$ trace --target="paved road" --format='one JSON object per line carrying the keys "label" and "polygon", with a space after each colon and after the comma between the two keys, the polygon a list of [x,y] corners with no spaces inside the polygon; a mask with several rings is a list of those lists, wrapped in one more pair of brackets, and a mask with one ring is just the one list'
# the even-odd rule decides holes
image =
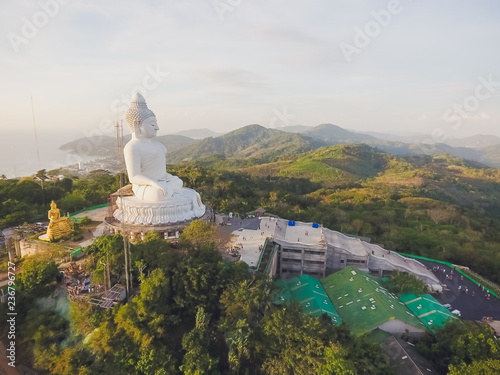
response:
{"label": "paved road", "polygon": [[486,289],[485,292],[473,282],[464,276],[462,280],[461,274],[455,270],[452,279],[450,279],[452,268],[439,263],[428,261],[418,260],[432,270],[442,283],[446,285],[449,290],[435,297],[443,304],[449,303],[452,307],[452,310],[457,309],[461,312],[461,318],[464,320],[481,320],[484,316],[493,317],[494,320],[500,320],[500,300],[491,295],[488,301]]}

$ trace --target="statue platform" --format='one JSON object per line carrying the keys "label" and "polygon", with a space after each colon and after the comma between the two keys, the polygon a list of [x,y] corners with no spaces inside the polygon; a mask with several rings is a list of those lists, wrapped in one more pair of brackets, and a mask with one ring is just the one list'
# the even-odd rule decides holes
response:
{"label": "statue platform", "polygon": [[212,208],[209,206],[205,206],[205,211],[202,216],[190,220],[175,222],[165,224],[147,225],[146,224],[140,225],[122,223],[113,216],[109,216],[105,218],[105,224],[108,229],[116,234],[121,234],[126,236],[132,241],[140,239],[143,239],[148,232],[153,231],[157,232],[163,239],[178,239],[180,234],[186,227],[190,225],[193,220],[200,220],[214,222],[214,214]]}
{"label": "statue platform", "polygon": [[183,188],[165,201],[151,202],[142,200],[135,196],[117,196],[116,203],[117,208],[113,215],[117,220],[125,224],[140,225],[161,225],[194,220],[204,215],[206,208],[202,203],[198,193],[191,189],[187,188]]}
{"label": "statue platform", "polygon": [[157,231],[163,239],[173,239],[178,238],[180,233],[194,220],[213,221],[214,217],[211,207],[203,205],[198,199],[198,195],[194,190],[187,188],[182,189],[183,194],[177,193],[165,202],[146,202],[137,198],[132,191],[132,185],[128,185],[110,195],[108,214],[105,220],[106,227],[110,230],[117,234],[120,233],[126,235],[132,240],[143,238],[149,231]]}

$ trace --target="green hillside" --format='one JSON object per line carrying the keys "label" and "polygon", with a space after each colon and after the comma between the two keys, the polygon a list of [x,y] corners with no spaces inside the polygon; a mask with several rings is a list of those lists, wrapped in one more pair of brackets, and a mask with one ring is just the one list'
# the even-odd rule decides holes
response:
{"label": "green hillside", "polygon": [[466,266],[495,282],[500,282],[500,170],[475,162],[447,155],[428,156],[424,155],[395,156],[365,145],[337,145],[323,148],[262,163],[255,159],[242,159],[206,158],[202,164],[196,162],[171,168],[171,173],[178,174],[184,181],[188,181],[193,169],[201,176],[192,187],[200,191],[205,202],[218,210],[245,213],[260,207],[281,217],[309,222],[319,222],[329,228],[350,234],[368,237],[387,248],[448,261]]}
{"label": "green hillside", "polygon": [[373,177],[384,170],[389,160],[392,156],[374,149],[365,145],[330,146],[300,155],[296,160],[289,164],[283,166],[280,172],[281,176],[286,177],[307,178],[315,182],[322,182],[327,186],[332,186],[347,182]]}
{"label": "green hillside", "polygon": [[235,158],[244,159],[254,159],[259,162],[267,162],[282,156],[294,155],[324,146],[324,142],[317,140],[298,134],[284,132],[274,129],[265,128],[259,125],[249,125],[219,137],[202,139],[183,149],[169,159],[169,163],[174,163],[201,159],[215,155],[219,155],[227,159]]}
{"label": "green hillside", "polygon": [[[446,144],[406,143],[399,141],[380,139],[368,134],[353,132],[331,124],[323,124],[315,127],[297,126],[285,127],[279,130],[265,128],[259,125],[249,125],[223,135],[214,137],[207,135],[216,134],[206,129],[200,129],[162,136],[158,136],[157,140],[165,145],[170,152],[168,162],[175,163],[205,160],[212,161],[216,159],[243,166],[248,166],[249,162],[259,164],[273,162],[279,159],[287,158],[325,146],[357,144],[365,144],[391,154],[401,156],[426,155],[433,156],[444,154],[475,161],[494,167],[500,167],[500,147],[490,144],[496,141],[493,137],[485,148],[461,146],[470,142],[475,145],[484,142],[485,136],[470,137],[462,142],[456,142],[456,147]],[[81,138],[62,145],[60,149],[75,153],[84,151],[86,155],[91,156],[115,158],[115,142],[114,137],[106,136],[97,137]],[[180,134],[195,134],[197,138],[204,138],[196,140]],[[131,135],[126,135],[123,140],[127,143]],[[317,169],[319,165],[312,165],[312,169]]]}
{"label": "green hillside", "polygon": [[328,124],[321,124],[311,129],[304,131],[302,134],[321,140],[327,143],[332,145],[341,144],[346,144],[367,143],[374,142],[378,141],[378,139],[369,135],[350,131],[342,128],[336,125]]}

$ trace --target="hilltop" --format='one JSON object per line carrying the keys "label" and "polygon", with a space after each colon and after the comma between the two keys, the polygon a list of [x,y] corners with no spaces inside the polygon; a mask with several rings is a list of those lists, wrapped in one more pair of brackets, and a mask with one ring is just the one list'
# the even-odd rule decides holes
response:
{"label": "hilltop", "polygon": [[169,163],[177,163],[185,161],[192,161],[216,155],[220,156],[224,159],[252,159],[262,161],[268,161],[283,156],[296,154],[315,149],[326,145],[326,143],[300,134],[290,133],[283,132],[279,130],[266,128],[259,125],[249,125],[216,138],[209,137],[198,141],[182,149],[177,153],[169,158]]}
{"label": "hilltop", "polygon": [[327,188],[352,184],[364,184],[358,193],[384,197],[388,191],[395,192],[402,196],[415,195],[427,197],[469,208],[473,208],[492,214],[500,219],[500,171],[480,163],[443,154],[434,156],[423,155],[397,156],[366,145],[341,145],[325,147],[270,163],[257,164],[240,169],[254,176],[286,177],[300,179],[305,179],[318,183]]}
{"label": "hilltop", "polygon": [[[479,135],[462,139],[451,140],[447,143],[435,143],[423,136],[407,137],[390,135],[382,133],[364,133],[347,130],[339,126],[331,124],[323,124],[313,127],[300,125],[271,129],[256,124],[243,127],[223,135],[204,129],[187,130],[174,134],[158,136],[157,140],[165,145],[169,151],[168,164],[208,160],[229,161],[238,161],[266,163],[326,146],[339,145],[365,144],[391,154],[401,156],[424,155],[434,156],[445,154],[478,162],[493,167],[500,167],[499,137]],[[63,145],[59,148],[74,153],[83,153],[87,156],[106,157],[115,158],[115,143],[113,137],[103,136],[94,138],[81,138]],[[130,139],[130,135],[124,136],[124,143]]]}
{"label": "hilltop", "polygon": [[258,176],[276,176],[296,178],[304,178],[314,182],[321,182],[325,187],[330,187],[364,179],[375,176],[384,170],[389,160],[396,157],[363,144],[357,145],[341,145],[325,147],[297,155],[294,155],[287,158],[283,157],[278,161],[250,166],[243,169],[247,173]]}

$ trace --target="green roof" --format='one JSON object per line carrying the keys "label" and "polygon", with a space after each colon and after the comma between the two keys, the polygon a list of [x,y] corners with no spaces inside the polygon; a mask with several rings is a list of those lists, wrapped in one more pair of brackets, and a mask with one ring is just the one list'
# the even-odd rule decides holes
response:
{"label": "green roof", "polygon": [[333,322],[339,326],[341,323],[341,319],[332,304],[321,284],[318,280],[308,275],[301,275],[288,280],[276,280],[274,283],[278,290],[274,293],[273,298],[275,304],[289,304],[292,302],[298,302],[302,307],[303,311],[307,314],[317,317],[325,313],[330,316]]}
{"label": "green roof", "polygon": [[361,335],[368,332],[393,319],[397,319],[407,324],[422,330],[426,331],[426,326],[401,302],[397,296],[391,293],[381,285],[380,279],[353,267],[346,267],[346,268],[320,280],[326,292],[343,321],[349,325],[352,332],[357,335]]}
{"label": "green roof", "polygon": [[446,308],[442,305],[433,297],[429,294],[418,296],[412,293],[400,295],[401,300],[430,330],[434,331],[439,327],[443,327],[449,318],[456,319],[456,317]]}

